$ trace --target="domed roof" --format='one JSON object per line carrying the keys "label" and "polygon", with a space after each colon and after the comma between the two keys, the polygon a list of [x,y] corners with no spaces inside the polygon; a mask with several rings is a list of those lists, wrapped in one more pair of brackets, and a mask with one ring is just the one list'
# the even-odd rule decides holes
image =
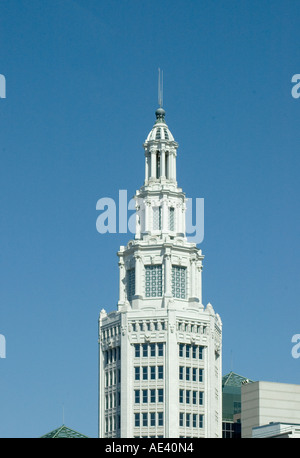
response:
{"label": "domed roof", "polygon": [[167,125],[165,121],[165,110],[162,108],[158,108],[155,113],[156,115],[156,121],[152,129],[149,133],[146,139],[146,143],[147,142],[155,140],[159,141],[163,140],[168,141],[174,141],[174,138]]}

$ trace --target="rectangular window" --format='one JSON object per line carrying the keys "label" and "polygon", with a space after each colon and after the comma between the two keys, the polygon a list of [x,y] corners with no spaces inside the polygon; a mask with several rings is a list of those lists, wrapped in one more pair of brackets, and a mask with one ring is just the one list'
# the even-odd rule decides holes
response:
{"label": "rectangular window", "polygon": [[146,297],[161,297],[162,295],[162,265],[147,265],[149,266],[145,266],[145,289]]}
{"label": "rectangular window", "polygon": [[130,302],[135,294],[135,270],[134,268],[132,269],[127,270],[127,298]]}
{"label": "rectangular window", "polygon": [[135,403],[140,403],[140,390],[135,390]]}
{"label": "rectangular window", "polygon": [[182,366],[180,366],[179,369],[179,380],[183,380],[183,371],[184,367]]}
{"label": "rectangular window", "polygon": [[190,413],[186,413],[186,427],[190,427]]}
{"label": "rectangular window", "polygon": [[205,415],[201,414],[199,416],[199,428],[203,428],[204,424],[204,416]]}
{"label": "rectangular window", "polygon": [[201,345],[199,348],[199,359],[202,360],[203,358],[203,348]]}
{"label": "rectangular window", "polygon": [[182,389],[180,389],[179,392],[179,403],[183,403],[184,394],[184,390]]}
{"label": "rectangular window", "polygon": [[189,381],[190,379],[190,367],[186,367],[186,380]]}
{"label": "rectangular window", "polygon": [[140,357],[140,346],[139,344],[135,344],[134,346],[135,350],[135,357]]}
{"label": "rectangular window", "polygon": [[186,345],[186,358],[189,358],[190,356],[190,345]]}
{"label": "rectangular window", "polygon": [[150,366],[150,378],[151,380],[155,380],[156,372],[156,367],[154,366]]}
{"label": "rectangular window", "polygon": [[148,403],[148,391],[147,389],[143,389],[142,392],[143,399],[143,403]]}
{"label": "rectangular window", "polygon": [[199,382],[203,382],[203,369],[199,369]]}
{"label": "rectangular window", "polygon": [[183,427],[184,415],[181,411],[179,414],[179,426]]}
{"label": "rectangular window", "polygon": [[155,389],[151,389],[150,392],[150,401],[151,403],[155,403],[156,401],[156,391]]}
{"label": "rectangular window", "polygon": [[140,367],[136,367],[134,368],[135,370],[135,380],[140,380]]}
{"label": "rectangular window", "polygon": [[158,402],[163,402],[163,389],[158,389]]}
{"label": "rectangular window", "polygon": [[193,391],[193,403],[194,405],[197,404],[197,391]]}
{"label": "rectangular window", "polygon": [[199,405],[203,405],[204,393],[205,392],[200,391],[199,394]]}
{"label": "rectangular window", "polygon": [[193,414],[193,428],[196,428],[197,426],[197,414]]}
{"label": "rectangular window", "polygon": [[147,366],[143,366],[142,369],[143,376],[143,380],[147,380],[148,378],[148,368]]}
{"label": "rectangular window", "polygon": [[197,348],[198,347],[194,346],[192,348],[192,357],[195,359],[196,358]]}
{"label": "rectangular window", "polygon": [[178,298],[185,299],[186,297],[186,267],[178,266],[172,266],[172,293],[173,297]]}
{"label": "rectangular window", "polygon": [[163,366],[158,366],[158,379],[163,379]]}
{"label": "rectangular window", "polygon": [[143,357],[147,357],[148,355],[148,345],[146,344],[144,344],[142,345]]}
{"label": "rectangular window", "polygon": [[148,425],[148,414],[146,413],[142,413],[142,423],[143,427],[149,426]]}
{"label": "rectangular window", "polygon": [[190,390],[186,390],[186,404],[189,404],[190,402]]}
{"label": "rectangular window", "polygon": [[179,357],[183,357],[183,352],[184,344],[179,344]]}
{"label": "rectangular window", "polygon": [[153,207],[153,230],[161,230],[161,207]]}
{"label": "rectangular window", "polygon": [[193,368],[192,371],[192,380],[195,381],[196,381],[197,377],[197,368]]}
{"label": "rectangular window", "polygon": [[163,343],[159,343],[157,344],[158,350],[158,356],[163,356],[164,352],[163,351]]}
{"label": "rectangular window", "polygon": [[140,425],[140,415],[139,413],[135,413],[134,416],[135,420],[134,425],[135,423],[135,427],[139,427]]}
{"label": "rectangular window", "polygon": [[158,426],[163,426],[163,412],[158,412]]}
{"label": "rectangular window", "polygon": [[155,416],[156,416],[154,412],[151,412],[150,415],[150,426],[153,426],[151,427],[155,426]]}
{"label": "rectangular window", "polygon": [[155,344],[150,344],[150,355],[151,357],[155,357],[156,354],[155,349]]}
{"label": "rectangular window", "polygon": [[169,210],[169,230],[171,231],[175,231],[175,209],[172,207],[170,207]]}

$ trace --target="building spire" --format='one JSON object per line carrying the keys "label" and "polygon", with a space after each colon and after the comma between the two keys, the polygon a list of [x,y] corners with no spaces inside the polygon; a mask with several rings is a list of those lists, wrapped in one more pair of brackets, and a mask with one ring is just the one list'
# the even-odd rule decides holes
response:
{"label": "building spire", "polygon": [[163,70],[162,72],[160,68],[158,68],[158,104],[161,109],[163,105]]}
{"label": "building spire", "polygon": [[158,103],[159,107],[156,111],[155,113],[156,117],[156,123],[161,122],[165,123],[165,110],[162,108],[163,104],[163,70],[162,72],[160,68],[158,68]]}

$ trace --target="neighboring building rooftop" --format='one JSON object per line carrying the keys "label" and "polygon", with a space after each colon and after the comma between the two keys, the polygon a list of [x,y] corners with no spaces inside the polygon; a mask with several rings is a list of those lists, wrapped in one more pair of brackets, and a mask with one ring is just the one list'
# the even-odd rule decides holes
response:
{"label": "neighboring building rooftop", "polygon": [[43,438],[86,438],[88,437],[76,431],[71,429],[64,425],[63,425],[58,428],[40,437]]}
{"label": "neighboring building rooftop", "polygon": [[222,377],[222,386],[225,387],[225,386],[232,387],[241,387],[242,384],[247,383],[253,382],[253,381],[249,379],[239,375],[231,371],[231,372],[226,375]]}
{"label": "neighboring building rooftop", "polygon": [[291,424],[276,422],[270,422],[269,424],[256,427],[252,428],[252,438],[268,438],[266,437],[273,438],[300,438],[300,424]]}
{"label": "neighboring building rooftop", "polygon": [[248,383],[252,383],[253,381],[245,377],[239,375],[231,371],[231,372],[227,374],[222,377],[222,398],[223,422],[225,421],[233,422],[236,415],[241,413],[241,386]]}

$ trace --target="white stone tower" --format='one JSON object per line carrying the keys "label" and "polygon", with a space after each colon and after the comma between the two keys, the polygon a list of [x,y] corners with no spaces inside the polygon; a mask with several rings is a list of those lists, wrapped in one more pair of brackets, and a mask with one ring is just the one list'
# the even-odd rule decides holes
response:
{"label": "white stone tower", "polygon": [[159,107],[156,112],[156,121],[144,144],[145,156],[145,183],[136,193],[136,236],[125,246],[121,246],[119,253],[119,298],[117,310],[108,314],[102,309],[99,320],[99,437],[162,437],[169,438],[192,437],[222,437],[221,367],[222,327],[221,319],[209,303],[205,308],[202,303],[202,262],[204,257],[195,244],[187,241],[185,227],[186,197],[176,182],[176,161],[178,145],[165,122],[165,111]]}

